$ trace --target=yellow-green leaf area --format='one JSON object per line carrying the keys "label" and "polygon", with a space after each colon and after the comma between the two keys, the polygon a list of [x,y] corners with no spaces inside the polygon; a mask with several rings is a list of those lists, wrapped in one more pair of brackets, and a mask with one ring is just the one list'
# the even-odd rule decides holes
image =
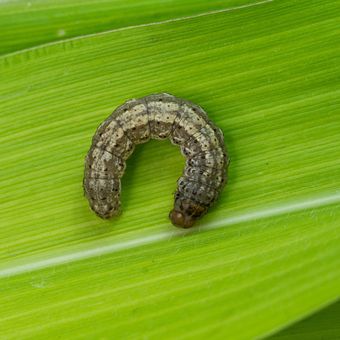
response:
{"label": "yellow-green leaf area", "polygon": [[[6,338],[108,338],[216,338],[244,339],[266,336],[336,300],[340,291],[339,192],[340,175],[339,62],[338,28],[339,6],[337,1],[287,1],[267,2],[186,19],[126,29],[59,42],[4,56],[0,60],[0,95],[1,188],[0,269],[0,329]],[[217,204],[198,224],[195,230],[183,233],[173,227],[168,219],[178,178],[185,164],[179,149],[168,142],[153,141],[138,147],[128,162],[122,185],[123,214],[115,220],[102,221],[90,211],[82,191],[83,161],[96,128],[116,107],[127,99],[165,91],[202,105],[211,119],[223,130],[231,159],[229,182]]]}

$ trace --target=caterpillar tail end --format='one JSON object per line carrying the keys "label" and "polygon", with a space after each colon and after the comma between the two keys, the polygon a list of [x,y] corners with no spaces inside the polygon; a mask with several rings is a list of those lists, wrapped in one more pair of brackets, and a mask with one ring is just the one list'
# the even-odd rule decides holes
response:
{"label": "caterpillar tail end", "polygon": [[121,213],[120,209],[117,213],[117,211],[109,211],[104,213],[100,212],[94,211],[98,217],[102,218],[100,219],[108,220],[112,218],[117,217],[121,214]]}

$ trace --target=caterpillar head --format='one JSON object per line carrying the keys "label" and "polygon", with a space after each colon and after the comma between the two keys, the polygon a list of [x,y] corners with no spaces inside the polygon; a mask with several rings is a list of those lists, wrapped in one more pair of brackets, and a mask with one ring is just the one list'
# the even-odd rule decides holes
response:
{"label": "caterpillar head", "polygon": [[196,220],[205,214],[207,210],[207,207],[201,205],[189,199],[185,199],[178,197],[175,201],[175,205],[174,209],[170,212],[169,217],[173,225],[184,228],[188,228],[192,227]]}

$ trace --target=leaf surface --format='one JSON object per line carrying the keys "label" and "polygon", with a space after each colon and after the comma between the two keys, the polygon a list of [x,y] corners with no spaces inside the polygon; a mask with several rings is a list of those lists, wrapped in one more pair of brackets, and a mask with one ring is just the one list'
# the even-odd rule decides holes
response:
{"label": "leaf surface", "polygon": [[[4,56],[0,60],[1,84],[0,136],[1,152],[0,304],[0,328],[5,338],[81,337],[154,338],[207,337],[238,339],[260,337],[270,334],[336,300],[340,292],[339,191],[340,176],[339,55],[338,33],[339,2],[273,1],[196,17],[63,41]],[[190,100],[204,107],[213,121],[223,130],[231,159],[228,185],[218,203],[198,224],[196,229],[184,233],[171,226],[167,216],[173,204],[173,194],[184,164],[178,148],[167,142],[152,141],[138,147],[129,161],[122,185],[123,214],[116,220],[102,221],[90,211],[82,192],[83,160],[97,126],[117,106],[127,99],[165,91]]]}

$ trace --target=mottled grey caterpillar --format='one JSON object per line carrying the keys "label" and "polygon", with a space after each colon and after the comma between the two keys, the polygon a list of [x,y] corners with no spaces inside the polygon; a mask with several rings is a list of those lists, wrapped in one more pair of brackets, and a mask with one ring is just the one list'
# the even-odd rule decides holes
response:
{"label": "mottled grey caterpillar", "polygon": [[227,169],[229,161],[224,144],[223,132],[210,121],[202,108],[188,101],[164,93],[150,95],[142,98],[129,100],[115,110],[98,128],[93,138],[91,147],[85,159],[84,190],[93,211],[102,218],[109,218],[120,213],[120,202],[121,180],[126,166],[125,162],[133,151],[136,144],[144,143],[150,139],[162,139],[169,138],[172,143],[180,146],[182,154],[186,157],[186,165],[182,175],[178,180],[178,185],[175,197],[174,207],[169,216],[174,225],[186,228],[191,227],[197,219],[204,215],[217,198],[226,182],[227,176]]}

